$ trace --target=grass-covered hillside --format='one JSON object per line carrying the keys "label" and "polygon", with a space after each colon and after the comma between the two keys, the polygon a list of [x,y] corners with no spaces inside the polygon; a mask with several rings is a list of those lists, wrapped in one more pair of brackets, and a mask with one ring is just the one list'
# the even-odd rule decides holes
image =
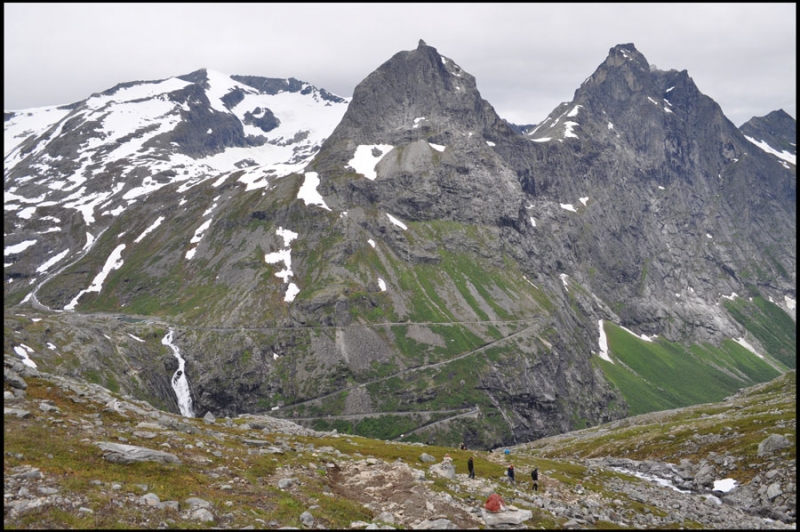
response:
{"label": "grass-covered hillside", "polygon": [[[721,506],[707,504],[702,495],[680,493],[610,467],[613,457],[677,464],[699,472],[712,467],[712,479],[731,477],[755,493],[760,486],[777,483],[782,494],[771,499],[794,511],[795,493],[789,489],[795,458],[795,372],[721,402],[633,418],[508,449],[509,455],[313,431],[280,419],[248,415],[230,419],[183,418],[96,385],[32,370],[6,355],[4,438],[5,528],[364,528],[371,524],[384,528],[493,528],[500,519],[516,520],[524,528],[664,528],[789,527],[793,521],[767,521],[735,502]],[[108,444],[122,444],[170,455],[169,460],[121,463],[108,460]],[[491,493],[501,494],[511,511],[487,517],[480,509]],[[762,456],[759,444],[771,434],[786,434],[788,445]],[[532,494],[528,474],[534,464],[540,469],[540,491]],[[517,485],[504,480],[505,469],[512,461],[517,471]],[[467,478],[467,457],[475,455],[476,479]],[[697,493],[708,492],[709,486],[696,485]]]}
{"label": "grass-covered hillside", "polygon": [[603,321],[603,326],[607,339],[610,362],[600,357],[596,359],[606,376],[621,392],[629,406],[631,415],[670,409],[702,403],[718,401],[742,388],[773,379],[788,370],[796,368],[796,330],[791,317],[779,307],[757,296],[750,301],[741,297],[726,302],[725,306],[745,328],[753,342],[764,347],[754,352],[749,342],[739,342],[729,339],[716,346],[709,344],[693,344],[689,346],[659,338],[644,339],[612,323]]}

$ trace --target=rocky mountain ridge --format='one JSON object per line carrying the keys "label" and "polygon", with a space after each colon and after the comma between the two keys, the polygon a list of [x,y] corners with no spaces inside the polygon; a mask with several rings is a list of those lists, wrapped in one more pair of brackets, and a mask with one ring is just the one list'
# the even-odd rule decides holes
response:
{"label": "rocky mountain ridge", "polygon": [[[168,333],[181,348],[197,414],[271,413],[322,428],[444,442],[465,441],[482,448],[527,441],[624,417],[631,408],[660,409],[698,394],[681,387],[700,374],[723,386],[700,388],[699,400],[718,400],[744,386],[767,380],[796,366],[794,307],[796,283],[796,176],[792,165],[748,141],[684,72],[654,70],[632,44],[617,45],[573,97],[527,134],[514,129],[480,96],[472,76],[422,41],[415,50],[398,53],[360,82],[349,102],[295,80],[226,76],[206,70],[158,82],[125,84],[68,107],[34,127],[7,112],[6,197],[6,353],[28,354],[45,370],[86,377],[177,412],[171,381],[178,362],[164,343]],[[652,369],[639,366],[631,344],[653,343]]]}

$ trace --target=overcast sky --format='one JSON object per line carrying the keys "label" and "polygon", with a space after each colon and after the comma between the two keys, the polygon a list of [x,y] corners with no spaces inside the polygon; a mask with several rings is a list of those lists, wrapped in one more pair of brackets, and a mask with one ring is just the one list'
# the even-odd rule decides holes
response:
{"label": "overcast sky", "polygon": [[294,77],[348,98],[357,84],[396,52],[415,49],[420,38],[476,77],[478,89],[503,118],[517,124],[539,123],[561,102],[570,101],[579,85],[605,60],[611,46],[632,42],[651,64],[663,70],[686,70],[702,92],[715,100],[735,125],[782,108],[796,119],[796,3],[761,4],[394,4],[272,4],[46,4],[4,3],[4,109],[9,110],[73,103],[125,81],[164,79],[206,67],[223,73],[282,78]]}

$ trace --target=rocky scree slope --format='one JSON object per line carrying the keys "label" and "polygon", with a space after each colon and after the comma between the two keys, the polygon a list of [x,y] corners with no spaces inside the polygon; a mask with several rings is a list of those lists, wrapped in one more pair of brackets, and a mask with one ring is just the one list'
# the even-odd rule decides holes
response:
{"label": "rocky scree slope", "polygon": [[[509,449],[509,455],[376,440],[308,430],[290,422],[265,416],[188,419],[152,408],[149,404],[79,380],[40,372],[7,355],[4,359],[4,523],[5,527],[103,528],[122,525],[138,528],[258,528],[263,527],[420,529],[465,528],[653,528],[676,527],[781,529],[795,527],[795,388],[794,371],[769,384],[746,390],[721,403],[634,418]],[[481,508],[491,493],[501,494],[510,510],[492,515]],[[710,491],[713,479],[731,476],[739,480],[739,486],[724,494]],[[533,465],[540,467],[540,490],[533,494],[526,477]],[[643,473],[668,478],[685,490],[679,491],[643,478]],[[477,479],[467,478],[466,459],[476,454]],[[502,474],[512,460],[517,470],[517,484],[511,484]],[[734,434],[719,434],[714,427],[735,426]],[[654,451],[652,457],[639,461],[627,457]],[[724,439],[727,452],[714,451]],[[662,427],[677,421],[668,435]]]}

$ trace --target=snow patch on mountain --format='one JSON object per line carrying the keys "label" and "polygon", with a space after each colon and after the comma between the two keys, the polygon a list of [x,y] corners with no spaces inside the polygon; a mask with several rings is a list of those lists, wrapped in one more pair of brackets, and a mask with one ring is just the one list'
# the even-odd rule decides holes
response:
{"label": "snow patch on mountain", "polygon": [[306,172],[304,176],[304,181],[298,192],[297,199],[302,199],[306,205],[315,205],[329,211],[331,210],[326,204],[324,200],[317,190],[320,180],[317,172]]}
{"label": "snow patch on mountain", "polygon": [[[31,137],[39,137],[68,114],[70,110],[66,108],[55,106],[33,108],[14,112],[13,116],[4,122],[4,160],[21,145],[21,143]],[[13,164],[21,159],[21,155],[17,150],[16,157],[5,161],[6,165]]]}
{"label": "snow patch on mountain", "polygon": [[18,254],[28,248],[37,243],[37,240],[27,240],[20,243],[10,246],[4,247],[4,256]]}
{"label": "snow patch on mountain", "polygon": [[[283,239],[285,249],[266,254],[264,258],[266,263],[271,264],[275,264],[280,262],[284,263],[285,269],[274,274],[285,282],[288,282],[290,277],[294,275],[291,269],[291,250],[289,247],[292,241],[297,238],[298,234],[280,226],[275,233]],[[284,298],[284,302],[292,302],[300,290],[295,283],[289,282]]]}
{"label": "snow patch on mountain", "polygon": [[598,320],[599,330],[599,355],[602,359],[612,363],[614,363],[612,359],[609,357],[608,350],[608,346],[607,337],[603,325],[603,319]]}
{"label": "snow patch on mountain", "polygon": [[65,257],[69,254],[70,250],[67,249],[62,252],[56,255],[38,267],[36,270],[37,273],[43,273],[49,270],[53,266],[59,262]]}
{"label": "snow patch on mountain", "polygon": [[164,221],[165,217],[163,216],[159,216],[156,221],[152,224],[139,235],[134,241],[134,243],[138,243],[154,230]]}
{"label": "snow patch on mountain", "polygon": [[392,150],[395,147],[391,145],[359,145],[356,150],[352,159],[348,162],[348,166],[357,172],[363,175],[368,179],[373,180],[378,176],[375,171],[375,167],[385,154]]}
{"label": "snow patch on mountain", "polygon": [[397,226],[403,230],[407,230],[408,228],[405,224],[390,214],[386,213],[389,219],[393,224]]}
{"label": "snow patch on mountain", "polygon": [[764,141],[757,140],[746,135],[745,136],[746,139],[757,146],[764,151],[773,155],[780,159],[792,164],[796,166],[796,155],[786,151],[779,151],[770,146],[769,144]]}
{"label": "snow patch on mountain", "polygon": [[[210,226],[213,218],[207,220],[196,229],[194,234],[190,241],[190,244],[198,244],[202,239],[206,231]],[[194,256],[197,249],[197,245],[186,252],[185,258],[190,261]]]}
{"label": "snow patch on mountain", "polygon": [[753,353],[760,358],[763,359],[764,357],[756,351],[754,347],[742,337],[738,338],[735,338],[734,341],[735,341]]}
{"label": "snow patch on mountain", "polygon": [[29,354],[34,353],[33,349],[24,344],[20,344],[20,345],[13,348],[15,353],[22,358],[22,363],[32,368],[37,368],[36,363],[30,358]]}
{"label": "snow patch on mountain", "polygon": [[63,310],[74,310],[80,298],[84,293],[93,292],[100,292],[104,281],[111,271],[118,269],[123,265],[123,261],[120,256],[126,245],[120,243],[112,252],[108,258],[102,270],[96,276],[88,288],[80,291]]}

